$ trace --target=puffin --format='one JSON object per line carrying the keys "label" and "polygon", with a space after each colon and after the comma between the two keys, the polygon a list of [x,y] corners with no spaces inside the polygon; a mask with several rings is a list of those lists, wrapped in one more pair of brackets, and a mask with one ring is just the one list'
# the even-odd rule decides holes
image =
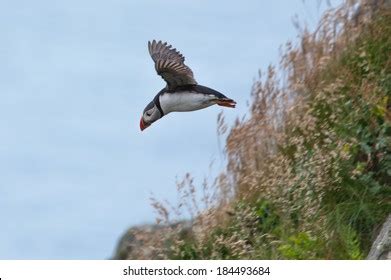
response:
{"label": "puffin", "polygon": [[223,94],[213,89],[198,84],[195,79],[192,70],[184,63],[185,57],[178,51],[166,42],[153,40],[148,42],[148,50],[155,64],[155,71],[166,81],[166,86],[161,90],[157,94],[149,104],[144,109],[140,122],[140,129],[142,131],[164,116],[172,112],[188,112],[203,109],[213,105],[217,105],[231,108],[235,108],[236,102]]}

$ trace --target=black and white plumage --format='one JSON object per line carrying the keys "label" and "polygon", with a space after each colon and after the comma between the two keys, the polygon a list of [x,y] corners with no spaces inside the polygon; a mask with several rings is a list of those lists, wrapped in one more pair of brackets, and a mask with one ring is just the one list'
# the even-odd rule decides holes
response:
{"label": "black and white plumage", "polygon": [[154,41],[148,43],[149,52],[155,64],[155,68],[157,72],[167,83],[166,87],[162,89],[146,107],[140,121],[140,129],[143,130],[149,126],[154,122],[170,112],[184,112],[202,109],[216,104],[222,106],[235,108],[236,102],[217,91],[204,86],[198,85],[195,79],[192,71],[188,66],[184,64],[185,58],[183,55],[170,45],[165,42],[152,40]]}

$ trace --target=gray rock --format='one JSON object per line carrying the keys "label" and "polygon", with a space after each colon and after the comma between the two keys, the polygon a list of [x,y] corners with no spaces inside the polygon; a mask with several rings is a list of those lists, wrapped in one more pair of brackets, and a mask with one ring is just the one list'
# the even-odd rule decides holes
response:
{"label": "gray rock", "polygon": [[383,225],[381,230],[373,244],[369,253],[367,257],[368,260],[391,260],[391,213]]}
{"label": "gray rock", "polygon": [[120,239],[112,259],[121,260],[130,259],[139,260],[143,259],[148,260],[159,259],[163,259],[164,257],[162,250],[168,246],[167,241],[169,236],[175,234],[189,234],[191,231],[191,223],[187,221],[184,221],[168,225],[149,225],[135,226],[126,231]]}

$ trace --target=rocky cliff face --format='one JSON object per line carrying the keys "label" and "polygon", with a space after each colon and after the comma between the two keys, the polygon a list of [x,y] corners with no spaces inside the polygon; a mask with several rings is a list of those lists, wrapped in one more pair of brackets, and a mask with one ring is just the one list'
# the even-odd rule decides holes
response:
{"label": "rocky cliff face", "polygon": [[176,223],[171,225],[144,225],[132,227],[123,234],[119,241],[116,249],[112,258],[116,260],[135,259],[141,260],[162,259],[161,250],[170,244],[163,244],[167,238],[167,235],[172,234],[173,230],[174,230],[180,234],[186,234],[191,231],[191,227],[190,222],[183,221],[185,222]]}
{"label": "rocky cliff face", "polygon": [[155,240],[159,233],[163,229],[161,226],[153,225],[145,225],[133,227],[126,231],[120,239],[113,257],[113,259],[119,260],[124,259],[158,259],[158,256],[151,250],[149,242],[151,239]]}
{"label": "rocky cliff face", "polygon": [[367,259],[370,260],[391,260],[391,214],[390,214],[385,222],[382,227],[379,234],[378,235],[372,246],[368,256]]}

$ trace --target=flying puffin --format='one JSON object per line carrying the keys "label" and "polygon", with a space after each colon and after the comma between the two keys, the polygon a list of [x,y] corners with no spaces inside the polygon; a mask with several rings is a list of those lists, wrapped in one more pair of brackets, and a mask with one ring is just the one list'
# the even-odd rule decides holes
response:
{"label": "flying puffin", "polygon": [[165,42],[152,40],[154,41],[148,43],[149,52],[155,64],[155,68],[158,74],[165,80],[167,84],[144,109],[140,122],[140,129],[143,130],[148,127],[154,122],[171,112],[184,112],[197,110],[205,108],[215,104],[227,107],[235,108],[236,102],[215,90],[204,86],[198,85],[194,78],[192,70],[188,66],[184,64],[185,57],[173,47]]}

